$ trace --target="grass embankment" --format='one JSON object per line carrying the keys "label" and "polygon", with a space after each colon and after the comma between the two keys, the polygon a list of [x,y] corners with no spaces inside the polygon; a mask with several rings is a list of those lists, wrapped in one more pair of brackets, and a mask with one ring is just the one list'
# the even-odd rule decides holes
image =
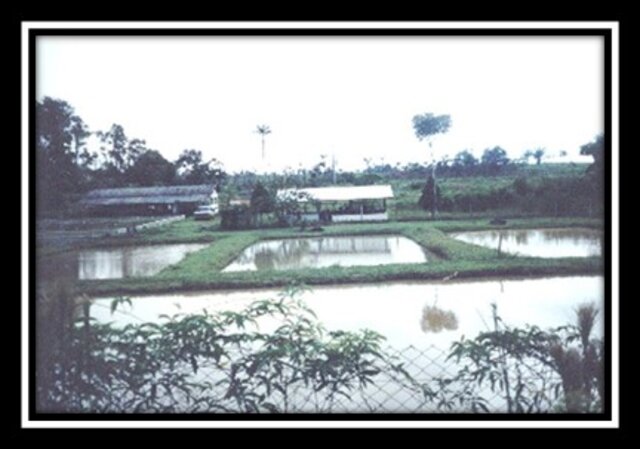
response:
{"label": "grass embankment", "polygon": [[[213,241],[208,247],[188,255],[184,260],[153,277],[112,280],[84,281],[79,284],[81,289],[93,295],[122,294],[137,294],[166,291],[241,288],[278,287],[295,281],[313,285],[410,280],[441,279],[448,276],[459,278],[506,276],[535,276],[593,274],[601,273],[604,267],[600,257],[548,259],[519,257],[500,255],[494,250],[461,242],[447,236],[444,232],[496,229],[486,220],[473,220],[418,222],[398,222],[333,225],[318,233],[304,232],[294,228],[241,231],[219,231],[211,224],[188,220],[159,229],[155,229],[130,238],[139,244],[176,242]],[[261,239],[367,234],[399,234],[409,237],[425,247],[432,256],[427,264],[399,264],[379,266],[337,267],[276,271],[223,273],[219,272],[247,247]],[[602,227],[601,220],[574,218],[538,218],[510,220],[505,228],[516,229],[566,227]]]}

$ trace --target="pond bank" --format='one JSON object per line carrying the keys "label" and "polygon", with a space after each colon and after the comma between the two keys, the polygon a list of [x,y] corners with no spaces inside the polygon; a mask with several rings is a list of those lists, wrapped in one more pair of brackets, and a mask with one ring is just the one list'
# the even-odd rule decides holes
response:
{"label": "pond bank", "polygon": [[133,278],[117,280],[83,281],[78,284],[81,291],[91,295],[144,294],[182,291],[244,289],[283,287],[293,283],[303,283],[311,286],[320,285],[342,285],[362,283],[381,283],[397,281],[517,277],[534,277],[588,275],[602,275],[604,267],[601,258],[571,258],[550,260],[531,258],[509,258],[480,261],[446,261],[430,264],[404,264],[369,267],[335,267],[281,271],[224,273],[185,277],[168,277]]}
{"label": "pond bank", "polygon": [[[602,274],[605,266],[601,257],[571,257],[551,259],[502,255],[491,249],[458,241],[448,236],[447,232],[473,231],[482,230],[574,227],[602,229],[602,221],[588,218],[537,218],[508,220],[506,226],[491,225],[488,220],[465,220],[371,223],[326,226],[322,232],[301,231],[296,228],[237,231],[220,231],[214,224],[185,220],[165,227],[147,230],[129,238],[127,244],[139,244],[146,245],[155,243],[208,241],[212,243],[204,249],[190,254],[181,261],[148,278],[82,281],[76,284],[80,291],[93,295],[120,294],[139,294],[157,292],[281,287],[294,282],[318,285],[365,283],[380,283],[398,280],[437,280],[452,276],[459,278],[518,276],[564,276],[582,274]],[[323,236],[356,236],[400,234],[418,243],[432,256],[429,263],[396,264],[376,266],[327,267],[314,269],[304,268],[294,270],[226,273],[221,272],[248,247],[262,240]],[[107,240],[106,248],[114,243]]]}

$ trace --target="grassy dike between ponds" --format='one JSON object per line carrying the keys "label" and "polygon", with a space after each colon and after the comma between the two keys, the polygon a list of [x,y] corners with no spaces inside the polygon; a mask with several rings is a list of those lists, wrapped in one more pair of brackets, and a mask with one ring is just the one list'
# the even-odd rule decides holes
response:
{"label": "grassy dike between ponds", "polygon": [[[188,220],[148,233],[141,233],[137,236],[138,244],[198,241],[212,241],[210,246],[190,254],[178,264],[168,267],[153,277],[104,280],[81,281],[77,284],[81,291],[96,296],[123,294],[141,294],[177,291],[279,287],[295,282],[317,285],[360,283],[379,283],[401,280],[436,280],[453,275],[457,279],[480,277],[584,275],[601,274],[605,266],[601,257],[544,259],[530,257],[500,256],[493,250],[455,240],[445,234],[449,232],[496,229],[485,220],[368,223],[328,226],[322,233],[303,232],[294,228],[241,231],[217,231],[213,226]],[[429,262],[421,264],[399,264],[375,266],[333,267],[279,271],[223,273],[219,272],[246,248],[259,240],[321,236],[399,234],[412,239],[426,248],[431,255]],[[512,220],[503,229],[518,229],[572,227],[601,228],[601,221],[581,218],[537,218]]]}

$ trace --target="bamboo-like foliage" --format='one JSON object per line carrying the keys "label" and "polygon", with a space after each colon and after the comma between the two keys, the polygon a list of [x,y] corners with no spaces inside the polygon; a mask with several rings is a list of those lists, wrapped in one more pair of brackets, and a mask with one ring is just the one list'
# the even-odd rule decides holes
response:
{"label": "bamboo-like foliage", "polygon": [[[56,345],[55,357],[41,357],[38,364],[37,387],[37,409],[42,412],[204,412],[281,413],[299,411],[328,412],[340,399],[348,400],[352,394],[372,384],[379,375],[396,374],[400,388],[415,388],[409,377],[381,348],[382,336],[368,329],[358,332],[327,331],[317,321],[313,312],[295,298],[298,289],[289,289],[277,298],[256,301],[240,312],[226,311],[214,314],[179,314],[164,317],[161,323],[128,324],[123,327],[96,323],[82,316],[66,331],[64,341],[54,342],[49,339],[52,334],[41,336],[41,344]],[[116,298],[112,304],[112,312],[125,305],[127,298]],[[259,330],[265,321],[276,326],[272,332]]]}

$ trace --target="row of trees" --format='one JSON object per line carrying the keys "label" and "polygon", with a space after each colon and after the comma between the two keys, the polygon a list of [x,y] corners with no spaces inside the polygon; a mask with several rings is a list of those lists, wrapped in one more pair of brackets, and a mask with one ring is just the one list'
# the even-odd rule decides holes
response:
{"label": "row of trees", "polygon": [[[38,191],[38,205],[41,211],[60,209],[69,197],[93,188],[213,183],[219,185],[226,177],[222,164],[215,159],[205,160],[201,151],[193,149],[185,149],[175,161],[169,161],[156,150],[149,148],[143,139],[129,137],[121,125],[115,123],[106,131],[91,132],[82,119],[66,101],[46,97],[36,104],[36,167]],[[97,139],[99,149],[89,144],[89,139],[93,136]]]}
{"label": "row of trees", "polygon": [[[114,124],[106,131],[92,132],[69,104],[64,101],[45,97],[36,107],[36,162],[39,211],[63,210],[66,198],[93,188],[213,183],[219,186],[228,178],[221,163],[215,159],[205,160],[201,151],[190,149],[184,150],[175,161],[168,161],[157,151],[148,147],[145,140],[128,136],[121,125]],[[435,217],[438,205],[438,186],[436,174],[443,176],[492,176],[515,173],[519,164],[532,158],[539,164],[546,151],[541,148],[527,151],[522,159],[511,160],[504,149],[498,146],[485,149],[480,158],[475,157],[470,150],[463,150],[451,158],[436,159],[433,150],[433,138],[448,131],[451,125],[451,116],[428,113],[413,117],[413,126],[417,137],[428,142],[432,161],[430,165],[411,163],[404,166],[376,163],[367,158],[367,168],[361,172],[336,171],[335,163],[329,163],[325,155],[310,169],[287,170],[277,175],[270,175],[274,189],[289,187],[310,187],[334,184],[370,184],[389,181],[389,179],[429,178],[419,204],[429,208]],[[593,156],[595,161],[588,174],[589,181],[601,190],[604,176],[604,139],[602,135],[581,148],[581,153]],[[232,176],[236,196],[248,196],[263,177],[249,171]],[[264,138],[272,132],[267,125],[257,127],[264,150]],[[89,145],[90,139],[97,139],[97,145]]]}
{"label": "row of trees", "polygon": [[[433,138],[448,131],[451,125],[450,115],[437,115],[427,113],[414,116],[412,123],[417,138],[428,142],[432,162],[431,169],[417,204],[426,210],[430,210],[432,218],[436,217],[441,200],[441,196],[436,177],[437,172],[444,171],[451,175],[496,175],[512,164],[505,150],[499,147],[485,149],[479,162],[468,150],[458,153],[452,161],[444,160],[437,162],[432,147]],[[584,155],[591,155],[595,160],[585,177],[576,181],[562,181],[548,182],[536,189],[525,189],[527,180],[520,180],[520,185],[515,187],[515,194],[510,197],[524,196],[528,198],[549,196],[543,204],[552,203],[557,216],[561,202],[563,210],[574,210],[574,205],[581,202],[585,204],[584,209],[592,213],[594,209],[601,209],[602,197],[604,182],[604,135],[597,135],[595,140],[582,146],[580,152]],[[544,147],[526,151],[523,160],[534,158],[539,166],[545,153]],[[493,206],[499,204],[503,206],[510,193],[504,189],[496,191],[500,196]],[[558,199],[567,197],[567,202]],[[540,202],[533,202],[534,206]]]}
{"label": "row of trees", "polygon": [[[471,150],[467,149],[460,151],[452,157],[444,157],[435,161],[437,173],[449,177],[472,176],[491,176],[511,174],[533,157],[537,162],[537,157],[529,156],[527,151],[521,158],[509,158],[505,149],[499,146],[486,148],[478,159]],[[367,158],[367,167],[362,173],[397,179],[407,179],[424,178],[433,168],[433,162],[427,165],[414,162],[402,165],[400,164],[392,165],[383,161],[375,163]],[[344,176],[338,173],[338,179]]]}
{"label": "row of trees", "polygon": [[[448,175],[459,176],[482,175],[494,176],[502,172],[512,163],[504,149],[498,146],[485,149],[479,161],[469,150],[460,151],[452,160],[445,158],[439,161],[436,160],[435,153],[433,149],[433,140],[437,135],[447,133],[452,123],[450,115],[436,115],[432,113],[414,115],[412,122],[415,134],[420,141],[424,140],[428,143],[431,161],[431,169],[418,204],[425,209],[430,209],[433,218],[437,215],[439,191],[435,173],[444,171]],[[544,148],[526,151],[523,157],[525,161],[533,157],[539,165],[545,153]]]}
{"label": "row of trees", "polygon": [[[511,213],[551,216],[602,216],[604,206],[601,188],[588,176],[564,178],[543,178],[531,179],[524,176],[518,176],[509,184],[499,187],[471,189],[450,189],[448,184],[438,185],[436,195],[437,209],[442,212],[476,213],[499,210]],[[423,188],[417,204],[426,211],[431,211],[433,198],[433,178],[429,176]]]}
{"label": "row of trees", "polygon": [[[361,171],[346,171],[338,169],[329,162],[329,156],[321,155],[320,160],[310,168],[286,169],[276,174],[268,175],[272,182],[283,188],[292,187],[316,187],[332,185],[366,185],[387,182],[391,179],[425,179],[428,173],[432,170],[432,166],[413,162],[402,165],[400,163],[392,165],[383,161],[375,162],[371,159],[366,158],[366,168]],[[461,151],[452,158],[436,161],[436,169],[441,176],[458,177],[511,175],[517,172],[522,163],[522,159],[510,159],[502,147],[486,148],[481,157],[477,158],[468,150]],[[253,187],[262,177],[252,172],[243,171],[232,175],[229,179],[239,191],[250,192]]]}

